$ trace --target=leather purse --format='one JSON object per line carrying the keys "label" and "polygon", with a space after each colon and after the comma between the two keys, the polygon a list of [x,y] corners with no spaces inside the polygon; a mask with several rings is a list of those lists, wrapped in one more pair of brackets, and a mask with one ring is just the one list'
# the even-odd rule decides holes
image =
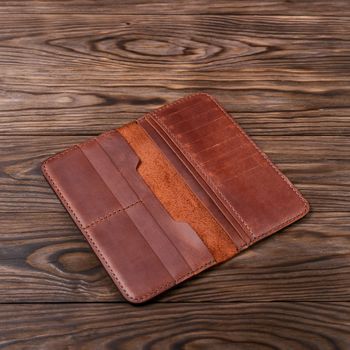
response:
{"label": "leather purse", "polygon": [[309,210],[309,205],[299,192],[211,96],[203,93],[198,93],[183,98],[158,109],[133,122],[72,147],[46,160],[41,167],[44,175],[125,298],[132,303],[140,303],[150,299],[173,286],[210,267],[231,258],[254,243],[274,233],[304,216]]}

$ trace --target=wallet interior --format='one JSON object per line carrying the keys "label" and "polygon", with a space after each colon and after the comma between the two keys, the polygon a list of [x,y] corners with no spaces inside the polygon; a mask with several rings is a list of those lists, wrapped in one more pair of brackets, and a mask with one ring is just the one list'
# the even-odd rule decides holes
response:
{"label": "wallet interior", "polygon": [[306,214],[309,208],[307,203],[299,193],[216,102],[207,94],[197,94],[179,100],[143,117],[137,121],[103,134],[82,144],[77,145],[48,159],[42,167],[45,176],[125,297],[133,303],[143,302],[207,268],[228,259],[258,240],[270,235]]}
{"label": "wallet interior", "polygon": [[237,248],[226,232],[216,220],[210,212],[194,193],[174,167],[163,154],[157,146],[140,125],[136,122],[126,125],[118,129],[121,134],[128,142],[136,153],[140,160],[140,162],[137,170],[149,187],[173,219],[179,222],[184,222],[189,224],[205,244],[214,258],[216,262],[222,262],[233,256],[237,252]]}

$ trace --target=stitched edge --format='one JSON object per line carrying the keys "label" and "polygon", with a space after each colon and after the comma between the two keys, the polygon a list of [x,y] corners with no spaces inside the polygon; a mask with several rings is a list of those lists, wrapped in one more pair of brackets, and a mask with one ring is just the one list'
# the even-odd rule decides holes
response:
{"label": "stitched edge", "polygon": [[[204,264],[199,266],[185,274],[174,280],[174,282],[168,282],[138,297],[134,297],[130,295],[123,284],[119,279],[95,241],[88,231],[88,227],[84,227],[81,221],[66,199],[56,183],[49,173],[47,168],[47,164],[52,161],[60,158],[77,149],[81,146],[85,145],[97,140],[97,138],[105,136],[112,133],[117,132],[117,129],[113,129],[87,141],[73,146],[45,160],[42,164],[42,170],[45,176],[68,211],[71,215],[97,255],[100,259],[125,298],[134,302],[143,302],[157,295],[171,287],[207,268],[214,265],[216,261],[211,260]],[[113,212],[106,215],[112,216]],[[132,205],[138,204],[137,202]]]}
{"label": "stitched edge", "polygon": [[190,99],[196,96],[205,96],[217,106],[223,114],[237,129],[241,134],[258,152],[282,179],[288,186],[299,198],[304,205],[304,207],[302,211],[294,216],[277,225],[267,229],[266,231],[255,235],[249,226],[228,200],[207,175],[206,175],[201,167],[195,159],[186,151],[181,148],[183,152],[198,168],[203,176],[206,178],[210,185],[214,187],[222,197],[222,198],[229,206],[242,222],[241,223],[246,227],[253,237],[250,242],[239,247],[243,249],[255,242],[261,239],[293,222],[307,213],[309,209],[309,205],[299,192],[271,161],[268,157],[243,130],[229,115],[215,99],[207,93],[199,92],[200,93],[191,94],[173,102],[165,105],[152,112],[146,114],[142,119],[148,116],[154,117],[166,130],[174,139],[178,146],[179,146],[178,138],[169,130],[159,118],[159,114],[161,111]]}
{"label": "stitched edge", "polygon": [[140,200],[137,201],[125,207],[118,209],[113,210],[106,214],[106,215],[98,217],[98,218],[90,223],[84,227],[82,228],[87,229],[90,227],[97,225],[97,224],[106,220],[112,216],[118,213],[126,210],[140,203],[144,203]]}

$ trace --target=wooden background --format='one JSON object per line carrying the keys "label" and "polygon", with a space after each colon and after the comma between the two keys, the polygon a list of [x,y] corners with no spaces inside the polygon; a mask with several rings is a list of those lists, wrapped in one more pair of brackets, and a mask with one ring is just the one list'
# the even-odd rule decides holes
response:
{"label": "wooden background", "polygon": [[[168,1],[19,0],[0,1],[0,349],[240,349],[350,349],[350,2],[346,0],[287,1],[283,0],[229,1],[220,0]],[[313,212],[300,222],[261,242],[232,260],[185,283],[144,306],[133,306],[124,302],[106,273],[42,176],[39,165],[45,158],[71,145],[140,117],[143,113],[189,93],[203,90],[215,96],[310,201]]]}

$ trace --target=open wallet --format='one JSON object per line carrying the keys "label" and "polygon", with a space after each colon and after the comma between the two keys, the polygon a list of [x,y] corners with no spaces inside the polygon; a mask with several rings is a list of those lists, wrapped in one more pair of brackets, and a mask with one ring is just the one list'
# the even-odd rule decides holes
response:
{"label": "open wallet", "polygon": [[231,258],[254,243],[274,233],[304,216],[309,210],[309,204],[298,191],[212,97],[203,92],[187,96],[147,114],[135,121],[74,146],[46,160],[42,166],[44,175],[125,298],[132,303],[141,303],[208,268]]}

